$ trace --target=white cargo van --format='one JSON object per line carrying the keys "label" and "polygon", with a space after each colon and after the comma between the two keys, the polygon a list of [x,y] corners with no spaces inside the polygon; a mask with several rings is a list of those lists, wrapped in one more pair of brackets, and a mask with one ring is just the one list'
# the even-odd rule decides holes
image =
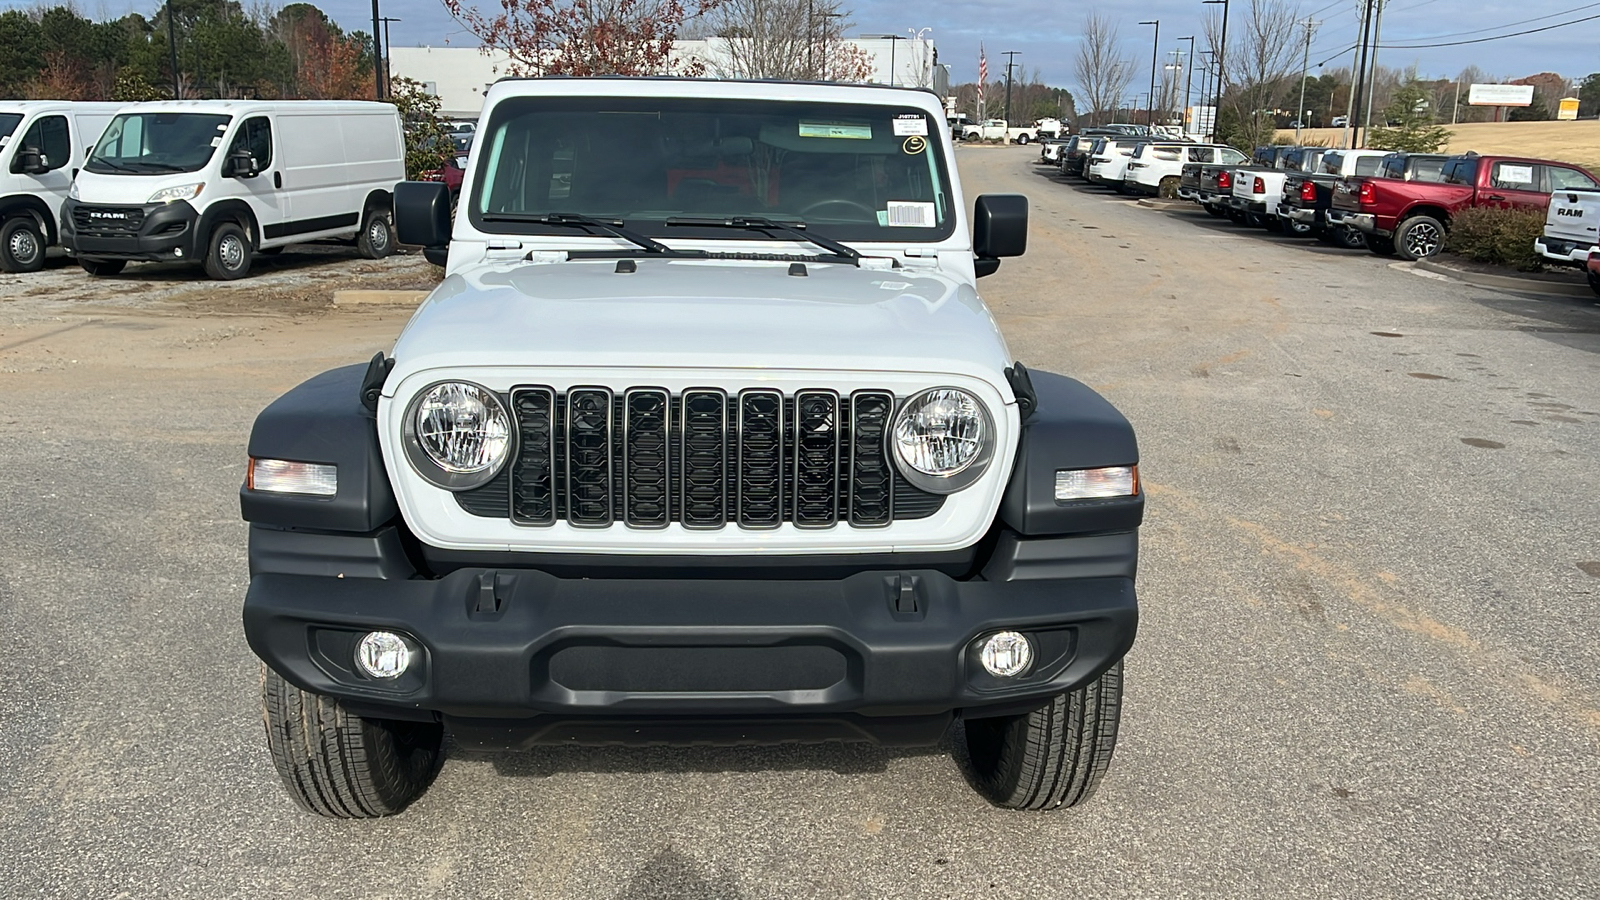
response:
{"label": "white cargo van", "polygon": [[353,239],[364,257],[379,259],[392,252],[392,188],[405,177],[401,120],[394,105],[370,102],[304,101],[164,101],[126,105],[108,127],[77,179],[62,214],[63,240],[91,275],[116,275],[130,261],[186,261],[201,265],[213,279],[236,279],[248,273],[254,254],[275,252],[287,244],[326,239]]}
{"label": "white cargo van", "polygon": [[108,123],[125,104],[57,101],[0,101],[0,197],[0,270],[13,273],[39,270],[45,261],[46,248],[59,242],[58,216],[73,179]]}

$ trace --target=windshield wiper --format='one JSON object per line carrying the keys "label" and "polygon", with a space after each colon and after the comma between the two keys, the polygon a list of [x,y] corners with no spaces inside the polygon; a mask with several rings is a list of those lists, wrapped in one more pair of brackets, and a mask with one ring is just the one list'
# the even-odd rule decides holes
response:
{"label": "windshield wiper", "polygon": [[496,213],[485,213],[479,217],[488,223],[497,221],[588,228],[595,229],[626,240],[652,254],[667,256],[683,256],[702,257],[703,253],[678,250],[637,232],[623,227],[620,222],[603,220],[580,214],[560,213],[548,214]]}
{"label": "windshield wiper", "polygon": [[92,167],[95,165],[102,165],[114,171],[127,172],[131,173],[135,171],[104,158],[92,158],[85,163],[85,168],[94,171]]}
{"label": "windshield wiper", "polygon": [[826,237],[806,231],[807,225],[802,219],[791,222],[781,222],[762,217],[734,217],[725,219],[688,217],[671,217],[664,222],[669,226],[688,226],[734,228],[745,230],[776,232],[816,245],[830,252],[833,256],[841,258],[859,267],[861,254],[852,248]]}

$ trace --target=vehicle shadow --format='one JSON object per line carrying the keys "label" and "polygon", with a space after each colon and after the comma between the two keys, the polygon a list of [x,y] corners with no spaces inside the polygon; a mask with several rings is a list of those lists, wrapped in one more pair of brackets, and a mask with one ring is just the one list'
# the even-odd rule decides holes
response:
{"label": "vehicle shadow", "polygon": [[446,743],[446,756],[450,761],[490,765],[503,777],[545,778],[564,773],[625,774],[750,773],[777,771],[825,771],[843,775],[883,773],[892,760],[951,755],[953,734],[949,731],[939,744],[927,747],[881,747],[873,744],[840,742],[737,746],[541,746],[521,751],[481,752]]}
{"label": "vehicle shadow", "polygon": [[707,871],[705,864],[667,844],[638,869],[616,896],[616,900],[739,900],[744,896],[730,872]]}
{"label": "vehicle shadow", "polygon": [[[332,263],[364,262],[379,263],[383,260],[369,260],[362,256],[351,243],[330,242],[294,245],[277,253],[257,253],[252,257],[249,274],[239,280],[247,283],[251,278],[271,274],[284,274]],[[201,266],[191,262],[133,262],[117,275],[103,278],[109,285],[118,282],[171,283],[212,281]],[[76,259],[64,256],[47,262],[47,266],[53,268],[76,268]],[[405,252],[397,249],[395,256]]]}
{"label": "vehicle shadow", "polygon": [[1528,321],[1512,327],[1517,330],[1565,347],[1591,353],[1600,353],[1600,297],[1584,298],[1551,296],[1546,294],[1508,290],[1468,288],[1465,298],[1479,306]]}

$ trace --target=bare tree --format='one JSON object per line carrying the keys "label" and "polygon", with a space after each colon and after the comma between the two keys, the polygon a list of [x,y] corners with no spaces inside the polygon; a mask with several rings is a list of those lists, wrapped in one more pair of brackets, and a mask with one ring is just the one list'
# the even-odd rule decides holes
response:
{"label": "bare tree", "polygon": [[[1223,104],[1233,116],[1233,133],[1222,137],[1242,147],[1267,143],[1276,129],[1272,112],[1296,82],[1300,53],[1296,33],[1300,25],[1299,6],[1290,0],[1248,0],[1248,9],[1237,11],[1230,23],[1229,44],[1224,55],[1226,80]],[[1212,15],[1205,22],[1206,41],[1213,54],[1220,49],[1220,18]]]}
{"label": "bare tree", "polygon": [[720,77],[860,81],[866,79],[868,64],[853,47],[844,43],[844,31],[851,26],[848,11],[841,10],[838,0],[721,0],[707,16],[713,38],[723,43],[723,51],[710,67]]}
{"label": "bare tree", "polygon": [[1085,18],[1074,66],[1074,72],[1080,91],[1080,97],[1086,106],[1085,113],[1098,124],[1105,114],[1115,114],[1135,75],[1135,65],[1122,54],[1117,27],[1097,11],[1091,10]]}

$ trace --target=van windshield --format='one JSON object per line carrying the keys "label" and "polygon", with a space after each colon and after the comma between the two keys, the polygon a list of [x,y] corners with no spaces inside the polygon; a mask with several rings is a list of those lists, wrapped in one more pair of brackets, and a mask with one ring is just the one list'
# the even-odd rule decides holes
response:
{"label": "van windshield", "polygon": [[0,113],[0,145],[6,142],[22,119],[22,115],[11,113]]}
{"label": "van windshield", "polygon": [[468,209],[475,226],[492,233],[574,234],[572,227],[555,227],[543,217],[577,214],[621,223],[646,235],[737,237],[725,230],[699,232],[713,222],[760,217],[788,224],[805,223],[815,234],[838,240],[937,240],[953,232],[955,215],[940,120],[912,107],[716,98],[523,97],[498,104],[477,143],[475,193]]}
{"label": "van windshield", "polygon": [[85,166],[86,171],[102,174],[128,174],[151,175],[198,171],[208,163],[216,147],[220,146],[231,119],[229,115],[169,112],[140,112],[118,114],[107,128]]}

